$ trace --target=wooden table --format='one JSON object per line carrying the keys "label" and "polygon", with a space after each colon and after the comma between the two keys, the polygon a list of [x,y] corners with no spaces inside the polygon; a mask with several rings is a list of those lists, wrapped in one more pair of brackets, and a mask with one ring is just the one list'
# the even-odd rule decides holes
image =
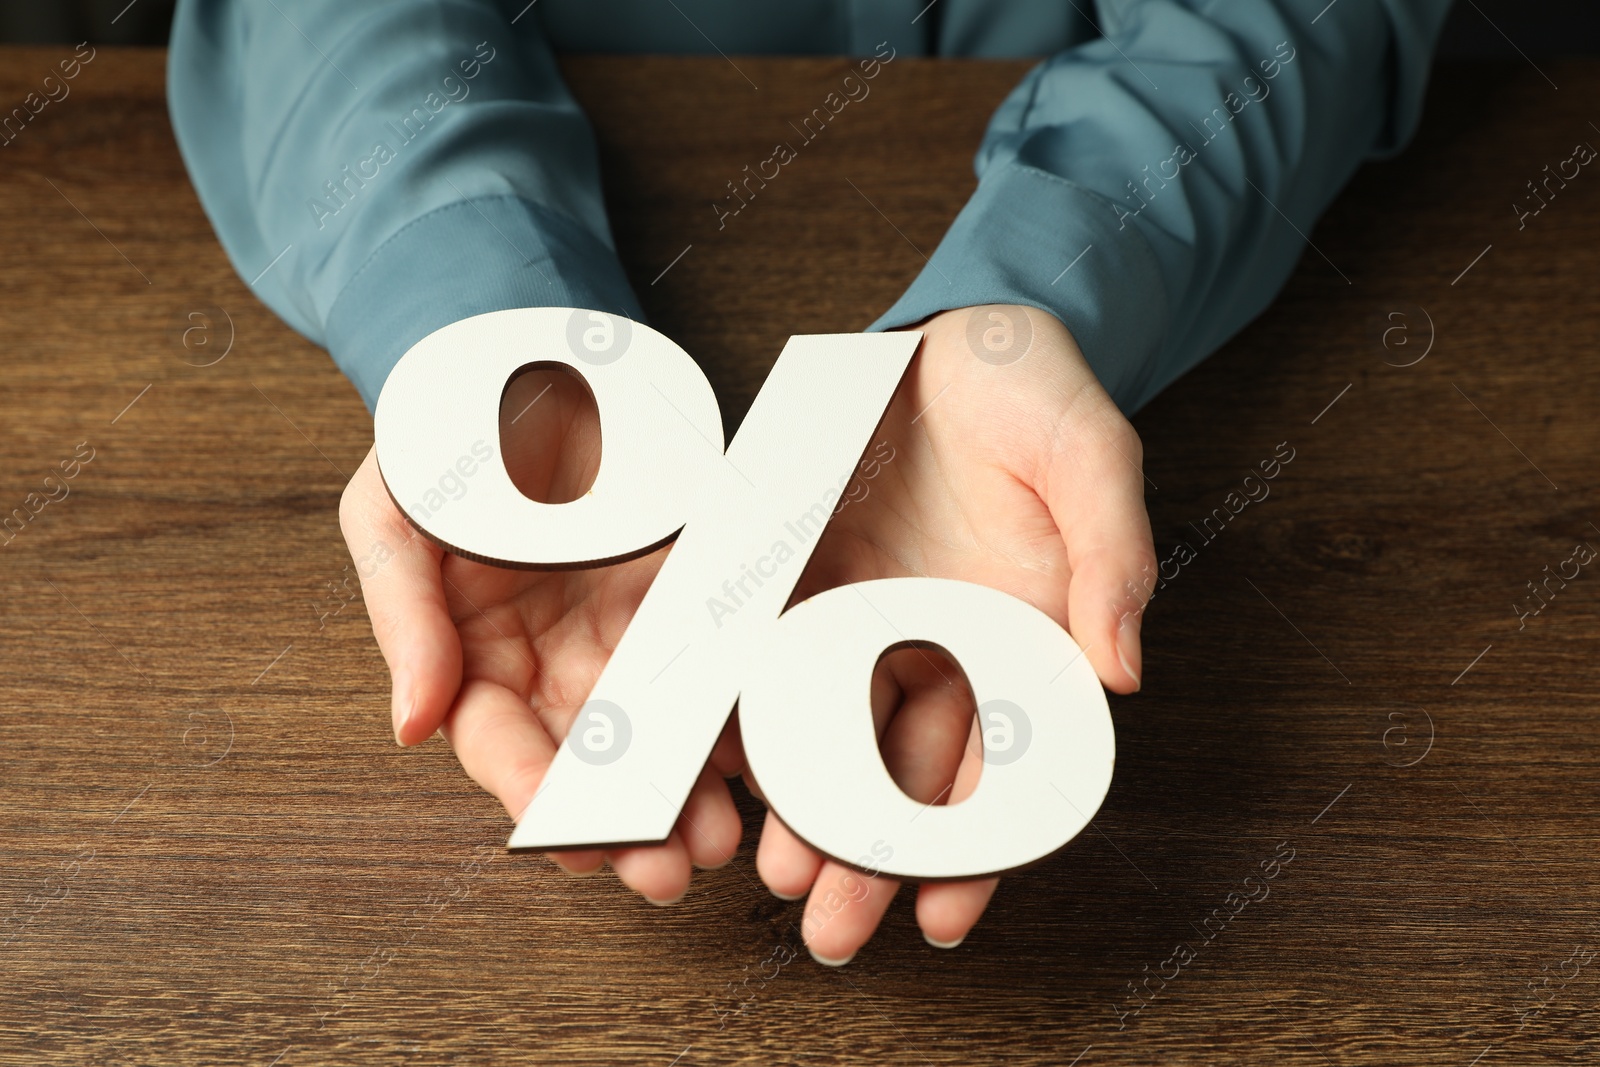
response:
{"label": "wooden table", "polygon": [[[1522,625],[1512,607],[1597,531],[1600,180],[1585,172],[1520,232],[1508,203],[1594,129],[1600,69],[1589,63],[1523,66],[1441,71],[1420,137],[1400,161],[1367,167],[1323,221],[1286,292],[1260,321],[1140,414],[1158,548],[1188,540],[1198,552],[1150,609],[1145,693],[1111,701],[1119,735],[1118,775],[1093,829],[1048,864],[1008,881],[967,943],[948,954],[926,948],[902,893],[878,938],[845,970],[767,960],[798,943],[799,904],[778,902],[754,879],[754,822],[737,862],[699,879],[681,906],[658,910],[606,879],[566,880],[540,859],[500,853],[509,824],[439,742],[402,752],[390,741],[386,676],[359,599],[335,614],[349,562],[335,522],[339,491],[371,442],[369,417],[329,360],[263,308],[227,264],[187,181],[167,122],[160,53],[106,50],[0,157],[2,508],[20,506],[83,441],[94,457],[3,549],[4,774],[0,810],[0,1064],[372,1064],[1075,1063],[1484,1064],[1571,1062],[1600,1053],[1598,884],[1600,578],[1584,569]],[[706,361],[736,420],[789,333],[860,329],[912,278],[971,188],[970,149],[1021,64],[901,60],[721,232],[708,203],[840,79],[843,62],[760,59],[708,60],[584,59],[568,73],[599,127],[620,247],[653,321]],[[1197,525],[1282,441],[1296,456],[1263,499],[1202,545]],[[59,57],[49,49],[0,52],[0,104],[20,101]]]}

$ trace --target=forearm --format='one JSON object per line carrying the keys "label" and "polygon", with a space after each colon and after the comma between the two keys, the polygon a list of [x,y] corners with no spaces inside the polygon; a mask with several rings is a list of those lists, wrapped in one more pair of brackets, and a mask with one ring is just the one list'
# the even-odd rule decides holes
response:
{"label": "forearm", "polygon": [[392,364],[421,336],[467,315],[516,306],[583,305],[643,317],[615,255],[603,209],[592,133],[562,82],[550,51],[531,24],[512,28],[496,5],[484,0],[410,0],[375,6],[280,0],[266,6],[229,0],[186,0],[178,6],[169,61],[170,108],[179,145],[202,202],[234,266],[269,306],[309,339],[327,346],[371,407]]}
{"label": "forearm", "polygon": [[894,327],[955,306],[1018,302],[1050,311],[1070,327],[1103,383],[1125,412],[1133,412],[1261,312],[1285,282],[1316,219],[1364,158],[1397,149],[1416,123],[1433,43],[1449,0],[1341,0],[1324,10],[1291,0],[1228,0],[1227,4],[1171,0],[1124,0],[1099,4],[1105,37],[1059,54],[1032,71],[994,116],[978,158],[979,188],[911,289],[874,327]]}

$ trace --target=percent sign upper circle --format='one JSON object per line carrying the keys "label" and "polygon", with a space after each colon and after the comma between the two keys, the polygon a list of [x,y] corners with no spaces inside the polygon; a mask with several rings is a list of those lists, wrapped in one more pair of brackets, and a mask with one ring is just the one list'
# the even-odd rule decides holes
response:
{"label": "percent sign upper circle", "polygon": [[[681,374],[681,348],[656,331],[637,322],[610,335],[630,337],[620,358],[575,362],[569,339],[580,309],[538,308],[486,314],[462,320],[419,341],[390,374],[374,414],[379,468],[394,502],[432,539],[459,555],[499,565],[530,568],[599,565],[635,557],[664,543],[681,528],[686,511],[703,492],[704,470],[723,453],[723,436],[719,405],[705,376]],[[433,490],[453,458],[469,453],[473,444],[498,426],[501,388],[483,389],[481,382],[505,383],[525,368],[558,364],[579,369],[595,394],[608,398],[599,408],[603,457],[591,491],[569,503],[549,504],[529,499],[515,487],[502,461],[484,464],[469,492],[433,513],[416,505]],[[461,366],[462,351],[471,352],[471,374]]]}
{"label": "percent sign upper circle", "polygon": [[566,334],[569,351],[588,364],[598,366],[615,362],[625,355],[632,339],[632,321],[623,316],[576,308],[568,317]]}

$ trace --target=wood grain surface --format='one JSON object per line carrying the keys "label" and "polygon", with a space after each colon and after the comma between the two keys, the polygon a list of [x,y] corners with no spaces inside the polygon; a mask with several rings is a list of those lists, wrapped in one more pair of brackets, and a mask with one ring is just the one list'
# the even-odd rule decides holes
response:
{"label": "wood grain surface", "polygon": [[[1507,1064],[1591,1062],[1600,1049],[1599,731],[1600,577],[1584,568],[1520,624],[1514,608],[1583,541],[1597,546],[1599,178],[1585,170],[1520,231],[1510,202],[1582,140],[1600,144],[1600,66],[1553,63],[1441,70],[1418,139],[1399,160],[1366,167],[1321,223],[1287,290],[1258,322],[1139,414],[1158,550],[1196,550],[1149,609],[1144,693],[1112,702],[1120,749],[1115,784],[1092,829],[1046,865],[1008,880],[965,945],[946,953],[924,945],[903,892],[874,941],[842,971],[813,965],[797,938],[801,904],[777,901],[754,878],[755,803],[740,856],[670,908],[654,908],[608,879],[568,880],[541,858],[501,853],[509,822],[437,741],[403,752],[390,739],[386,674],[359,597],[335,518],[340,490],[372,441],[369,416],[327,356],[276,319],[228,264],[185,176],[165,113],[161,53],[102,49],[61,100],[0,149],[0,512],[22,505],[85,441],[94,458],[4,546],[0,823],[0,1064],[1079,1064]],[[788,334],[861,329],[911,280],[972,187],[971,150],[1022,64],[900,60],[723,229],[709,205],[839,81],[848,65],[830,60],[590,59],[567,69],[599,132],[619,246],[653,322],[704,360],[736,423]],[[1285,441],[1295,459],[1211,541],[1194,528]],[[0,50],[0,109],[21,101],[68,49]]]}

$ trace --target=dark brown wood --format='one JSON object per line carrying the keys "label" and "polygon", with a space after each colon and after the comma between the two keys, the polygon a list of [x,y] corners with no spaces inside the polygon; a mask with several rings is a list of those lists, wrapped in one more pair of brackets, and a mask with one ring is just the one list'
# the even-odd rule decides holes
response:
{"label": "dark brown wood", "polygon": [[[1,552],[5,713],[0,719],[0,923],[0,975],[0,1063],[311,1064],[1141,1063],[1430,1064],[1581,1062],[1600,1052],[1597,703],[1600,579],[1586,569],[1520,629],[1512,604],[1597,531],[1600,378],[1591,371],[1599,322],[1600,180],[1587,170],[1520,232],[1509,204],[1594,129],[1600,66],[1574,63],[1503,67],[1441,71],[1419,139],[1400,160],[1366,167],[1325,219],[1285,293],[1257,323],[1140,414],[1159,548],[1187,540],[1198,552],[1150,609],[1145,693],[1113,702],[1121,749],[1115,784],[1094,829],[1046,865],[1007,881],[966,945],[945,954],[924,946],[903,893],[878,936],[846,970],[762,962],[797,940],[800,905],[778,902],[753,877],[754,824],[736,862],[699,878],[681,906],[657,910],[605,879],[567,880],[540,859],[500,854],[508,823],[437,742],[403,753],[390,742],[386,679],[360,600],[330,617],[349,563],[335,520],[339,492],[372,440],[364,408],[325,355],[273,318],[229,267],[188,184],[167,123],[159,53],[107,50],[0,155],[1,512],[21,504],[84,441],[94,458]],[[860,329],[913,277],[973,184],[970,155],[989,113],[1022,65],[899,61],[721,231],[710,205],[844,75],[844,62],[739,58],[692,60],[586,59],[567,68],[599,131],[619,243],[652,319],[706,361],[736,421],[789,333]],[[1281,441],[1296,451],[1271,491],[1206,544],[1193,529]],[[0,50],[0,106],[20,101],[59,57],[54,49]],[[213,367],[175,336],[188,312],[220,307],[236,341]],[[1373,320],[1405,311],[1413,346],[1384,348]]]}

